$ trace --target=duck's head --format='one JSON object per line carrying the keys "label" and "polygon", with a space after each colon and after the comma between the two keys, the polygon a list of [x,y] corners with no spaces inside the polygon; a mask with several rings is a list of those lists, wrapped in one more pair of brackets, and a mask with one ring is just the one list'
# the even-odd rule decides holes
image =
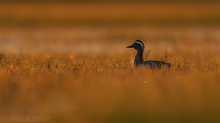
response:
{"label": "duck's head", "polygon": [[126,47],[129,48],[133,48],[137,50],[138,51],[143,51],[145,47],[144,46],[143,42],[139,40],[137,40],[131,45]]}

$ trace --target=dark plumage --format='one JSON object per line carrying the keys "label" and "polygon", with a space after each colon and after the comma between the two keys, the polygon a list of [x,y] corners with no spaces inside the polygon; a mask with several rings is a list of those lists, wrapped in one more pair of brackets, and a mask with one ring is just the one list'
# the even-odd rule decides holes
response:
{"label": "dark plumage", "polygon": [[169,63],[164,62],[166,61],[158,61],[152,60],[144,61],[143,58],[143,54],[145,46],[144,45],[142,41],[138,40],[137,40],[131,45],[126,47],[129,48],[133,48],[137,50],[137,52],[134,59],[133,64],[134,67],[138,67],[142,65],[146,65],[150,67],[151,69],[156,68],[161,68],[163,66],[170,68],[171,66],[171,64]]}

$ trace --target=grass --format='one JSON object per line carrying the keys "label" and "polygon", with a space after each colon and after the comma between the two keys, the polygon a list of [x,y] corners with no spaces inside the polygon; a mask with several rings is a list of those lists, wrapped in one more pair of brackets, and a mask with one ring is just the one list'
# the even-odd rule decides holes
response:
{"label": "grass", "polygon": [[[219,113],[220,115],[220,77],[219,32],[219,4],[204,2],[200,3],[196,2],[190,3],[153,3],[104,3],[61,3],[3,2],[0,7],[0,30],[0,122],[51,122],[58,123],[62,122],[81,123],[191,123],[199,122],[200,123],[216,123],[220,122]],[[124,48],[137,39],[142,40],[145,44],[145,56],[148,50],[152,50],[145,60],[164,60],[171,63],[172,67],[169,69],[151,70],[147,67],[135,68],[130,67],[135,50]]]}
{"label": "grass", "polygon": [[51,120],[45,120],[45,122],[99,122],[113,123],[130,122],[197,122],[217,122],[220,120],[218,116],[220,110],[218,108],[220,103],[219,68],[220,64],[218,55],[199,57],[195,55],[185,57],[174,55],[170,60],[172,67],[170,70],[165,69],[159,70],[151,70],[147,68],[141,68],[135,69],[131,68],[129,54],[121,55],[98,55],[94,56],[88,55],[77,55],[69,54],[59,55],[55,54],[45,55],[31,55],[15,56],[11,55],[5,56],[1,59],[0,73],[1,107],[1,114],[7,116],[26,117],[34,115],[49,116]]}

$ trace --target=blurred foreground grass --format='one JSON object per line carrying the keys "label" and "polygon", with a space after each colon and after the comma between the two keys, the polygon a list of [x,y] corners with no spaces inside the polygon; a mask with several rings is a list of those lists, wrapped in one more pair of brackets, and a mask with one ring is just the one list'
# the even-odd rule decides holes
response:
{"label": "blurred foreground grass", "polygon": [[[172,67],[170,70],[165,69],[159,70],[151,70],[147,68],[141,68],[135,69],[131,68],[129,54],[119,55],[75,55],[71,54],[59,55],[34,55],[30,56],[26,55],[20,56],[13,55],[1,56],[0,67],[0,100],[1,116],[8,116],[25,117],[37,115],[52,118],[48,120],[41,120],[41,122],[70,122],[93,123],[120,123],[167,122],[167,123],[204,122],[215,123],[220,121],[219,115],[220,111],[219,107],[220,103],[220,79],[219,72],[220,60],[219,55],[214,54],[210,55],[205,54],[201,57],[196,55],[189,55],[184,58],[176,53],[170,60]],[[15,122],[16,120],[5,120],[8,122]]]}

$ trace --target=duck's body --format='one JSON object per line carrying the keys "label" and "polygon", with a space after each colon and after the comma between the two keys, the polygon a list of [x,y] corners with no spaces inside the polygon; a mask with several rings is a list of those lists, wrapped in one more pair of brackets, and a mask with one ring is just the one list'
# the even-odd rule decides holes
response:
{"label": "duck's body", "polygon": [[164,66],[165,67],[170,68],[171,66],[171,64],[169,63],[164,62],[166,61],[158,61],[152,60],[144,61],[143,59],[144,45],[142,41],[138,40],[137,40],[131,45],[126,47],[129,48],[133,48],[137,50],[137,52],[134,59],[133,63],[133,67],[138,67],[143,65],[148,66],[152,69],[155,68],[160,68]]}

